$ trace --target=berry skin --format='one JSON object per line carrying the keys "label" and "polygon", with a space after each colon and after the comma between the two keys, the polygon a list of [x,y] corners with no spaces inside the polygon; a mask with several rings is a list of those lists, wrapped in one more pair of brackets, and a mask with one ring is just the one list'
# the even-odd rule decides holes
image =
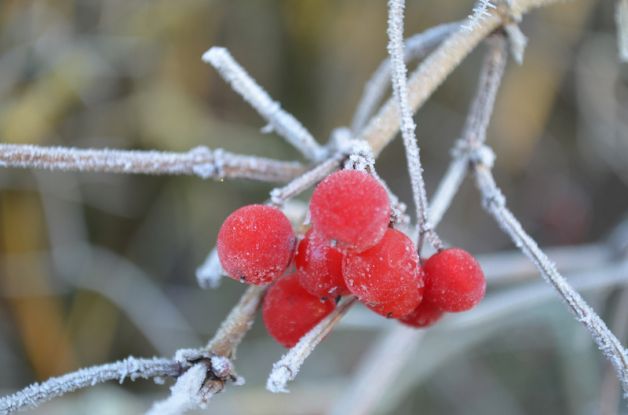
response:
{"label": "berry skin", "polygon": [[295,256],[295,262],[299,277],[299,281],[302,287],[311,294],[323,298],[330,298],[349,294],[349,290],[346,286],[342,273],[342,266],[343,254],[335,248],[331,247],[329,241],[321,236],[311,228],[306,234],[304,238],[299,244]]}
{"label": "berry skin", "polygon": [[423,295],[423,272],[419,264],[419,259],[412,241],[403,233],[394,229],[388,229],[379,244],[361,253],[348,253],[343,262],[343,274],[349,290],[371,309],[376,312],[390,318],[399,318],[412,312],[420,303]]}
{"label": "berry skin", "polygon": [[313,193],[310,204],[311,220],[314,228],[326,238],[336,242],[338,249],[343,250],[363,251],[375,245],[380,241],[388,226],[391,212],[388,196],[386,190],[375,178],[364,172],[353,170],[343,170],[332,174],[319,183]]}
{"label": "berry skin", "polygon": [[413,311],[409,314],[399,319],[403,323],[409,326],[417,328],[425,328],[431,326],[441,319],[444,314],[445,313],[436,307],[426,298],[424,298],[420,305]]}
{"label": "berry skin", "polygon": [[469,310],[479,303],[484,296],[486,287],[485,277],[479,264],[473,256],[464,250],[457,248],[449,248],[436,253],[425,262],[424,267],[426,275],[426,287],[425,296],[437,307],[444,311],[453,312],[459,312]]}
{"label": "berry skin", "polygon": [[333,301],[321,301],[319,297],[314,296],[309,293],[299,284],[297,274],[291,274],[277,280],[269,289],[264,298],[262,310],[263,321],[270,335],[279,343],[288,348],[293,347],[299,340],[305,334],[332,311],[335,307]]}
{"label": "berry skin", "polygon": [[229,276],[234,279],[251,284],[258,285],[269,283],[282,275],[290,263],[294,249],[296,239],[290,223],[286,216],[278,208],[262,205],[249,205],[236,210],[225,220],[218,234],[217,243],[218,254],[221,264]]}

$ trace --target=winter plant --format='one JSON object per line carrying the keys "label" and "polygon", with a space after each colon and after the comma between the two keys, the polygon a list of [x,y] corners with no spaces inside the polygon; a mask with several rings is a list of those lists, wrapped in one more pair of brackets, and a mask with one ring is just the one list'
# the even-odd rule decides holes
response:
{"label": "winter plant", "polygon": [[[526,12],[559,0],[511,0],[479,1],[464,22],[440,25],[403,40],[404,0],[388,0],[388,58],[381,64],[367,85],[350,128],[338,128],[324,146],[260,86],[223,47],[211,47],[202,57],[268,122],[264,130],[276,132],[302,154],[304,161],[288,162],[199,147],[183,153],[86,149],[0,144],[0,167],[139,174],[188,175],[221,180],[241,178],[286,184],[271,191],[267,200],[233,211],[218,233],[218,242],[196,274],[201,288],[216,287],[224,274],[250,285],[206,346],[186,345],[172,357],[136,358],[90,367],[29,386],[0,400],[0,415],[31,408],[67,393],[104,382],[144,379],[173,379],[170,396],[152,406],[148,414],[176,414],[203,407],[229,384],[240,385],[243,381],[234,368],[235,353],[261,308],[268,332],[289,350],[271,367],[266,387],[271,392],[288,392],[287,384],[297,376],[302,364],[354,304],[361,301],[374,312],[405,323],[393,324],[373,347],[336,413],[343,413],[350,402],[354,414],[376,401],[406,364],[413,345],[424,333],[422,329],[436,323],[444,313],[465,311],[474,307],[485,295],[485,277],[475,258],[463,249],[446,246],[435,230],[467,174],[473,177],[485,210],[534,265],[609,361],[622,388],[624,397],[628,397],[628,353],[624,346],[528,234],[510,210],[491,170],[496,156],[484,140],[509,54],[520,63],[527,41],[517,25]],[[487,48],[476,93],[463,129],[452,149],[452,160],[431,200],[425,190],[420,153],[420,132],[412,116],[468,54],[483,42]],[[377,174],[374,159],[395,137],[400,131],[412,187],[413,205],[412,216]],[[313,187],[315,192],[297,230],[283,211],[292,198]],[[627,2],[618,0],[618,18],[621,56],[626,59]],[[408,76],[405,62],[413,58],[424,58],[418,68]],[[598,285],[613,285],[626,280],[621,276],[597,280]],[[379,106],[391,81],[393,96]],[[427,244],[437,251],[431,257],[423,254]],[[367,384],[375,376],[380,387],[375,390]],[[290,264],[295,262],[297,271],[284,276]]]}

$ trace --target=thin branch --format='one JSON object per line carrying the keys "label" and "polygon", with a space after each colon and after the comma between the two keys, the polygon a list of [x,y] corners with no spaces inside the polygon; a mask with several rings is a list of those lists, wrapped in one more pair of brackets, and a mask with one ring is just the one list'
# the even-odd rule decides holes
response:
{"label": "thin branch", "polygon": [[269,124],[263,131],[275,131],[305,156],[309,161],[320,161],[325,155],[325,151],[303,125],[294,117],[282,109],[279,103],[273,100],[264,89],[255,82],[252,78],[233,58],[226,48],[212,47],[203,55],[202,59],[213,66],[238,94],[239,93]]}
{"label": "thin branch", "polygon": [[337,154],[312,168],[312,169],[297,177],[286,185],[282,187],[274,189],[270,192],[270,202],[278,207],[291,198],[301,193],[316,183],[324,178],[340,166],[340,162],[344,158],[343,154],[337,153]]}
{"label": "thin branch", "polygon": [[403,57],[403,24],[404,18],[403,11],[405,4],[405,0],[389,0],[388,32],[389,42],[388,49],[390,56],[392,68],[392,78],[393,90],[399,109],[401,135],[402,135],[412,188],[413,197],[416,209],[417,223],[419,234],[417,249],[420,254],[425,235],[430,237],[430,243],[439,249],[442,244],[431,228],[428,219],[428,205],[420,157],[420,152],[415,133],[416,126],[412,117],[412,112],[408,102],[408,95],[406,75],[406,68]]}
{"label": "thin branch", "polygon": [[261,301],[267,287],[259,286],[249,286],[240,299],[223,322],[213,338],[208,343],[205,349],[213,354],[226,357],[231,359],[235,358],[236,349],[239,344],[252,326]]}
{"label": "thin branch", "polygon": [[[515,16],[520,16],[534,8],[559,3],[565,0],[510,0],[508,11],[500,8],[490,10],[489,15],[480,20],[471,31],[461,28],[453,34],[436,49],[408,78],[408,88],[409,106],[413,112],[419,108],[443,82],[447,77],[460,63],[483,39],[505,22],[503,14],[509,13]],[[360,138],[368,141],[371,145],[375,154],[379,153],[395,136],[399,129],[400,119],[397,104],[394,99],[389,99],[359,134]]]}
{"label": "thin branch", "polygon": [[[351,126],[352,133],[356,133],[363,128],[376,109],[388,88],[390,87],[391,75],[391,68],[390,59],[386,58],[379,66],[365,85],[363,92],[354,114]],[[460,26],[460,22],[456,22],[438,25],[410,37],[405,41],[404,58],[406,62],[422,58],[440,43],[455,30]]]}
{"label": "thin branch", "polygon": [[202,145],[184,153],[150,151],[98,149],[83,149],[63,147],[49,147],[13,144],[0,144],[0,167],[30,168],[67,171],[162,175],[194,175],[204,179],[245,178],[273,182],[285,182],[302,173],[303,167],[300,163],[279,161],[265,158],[234,154],[221,149],[211,150]]}
{"label": "thin branch", "polygon": [[266,388],[273,393],[288,392],[286,385],[295,378],[306,358],[312,353],[315,348],[333,328],[356,301],[355,297],[350,297],[343,300],[331,313],[300,339],[298,343],[293,347],[278,361],[274,364],[271,372],[268,378]]}
{"label": "thin branch", "polygon": [[483,143],[486,138],[486,131],[498,89],[502,79],[507,61],[506,44],[504,36],[495,36],[490,39],[489,49],[484,60],[476,94],[470,108],[460,140],[452,152],[452,160],[443,178],[439,184],[430,205],[429,216],[431,222],[435,224],[439,222],[456,194],[468,171],[469,163],[467,148],[470,143]]}
{"label": "thin branch", "polygon": [[624,395],[628,398],[628,353],[621,343],[607,327],[603,321],[557,270],[554,265],[541,250],[536,243],[523,229],[518,221],[506,206],[504,197],[495,182],[489,167],[480,162],[476,162],[474,168],[477,186],[482,195],[485,209],[493,216],[503,231],[509,235],[515,244],[532,260],[548,283],[552,285],[576,317],[588,330],[598,347],[613,366],[624,391]]}
{"label": "thin branch", "polygon": [[162,377],[176,377],[180,375],[183,369],[179,363],[171,359],[139,359],[130,357],[120,361],[103,365],[85,368],[62,376],[51,378],[44,382],[33,384],[18,392],[0,399],[0,414],[4,415],[21,410],[35,407],[40,404],[73,391],[105,382],[114,380],[121,383],[126,379],[134,380],[139,379],[158,379]]}
{"label": "thin branch", "polygon": [[201,390],[207,376],[208,368],[205,362],[200,362],[194,365],[178,378],[174,385],[170,388],[171,394],[168,398],[162,401],[156,402],[145,415],[179,415],[191,410],[198,408],[204,408],[207,402],[212,397],[201,398],[197,392]]}

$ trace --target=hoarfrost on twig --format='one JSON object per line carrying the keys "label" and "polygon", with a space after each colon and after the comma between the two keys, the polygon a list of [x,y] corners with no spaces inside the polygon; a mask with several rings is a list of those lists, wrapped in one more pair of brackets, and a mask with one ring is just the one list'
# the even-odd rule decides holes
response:
{"label": "hoarfrost on twig", "polygon": [[236,62],[227,49],[220,47],[212,47],[203,55],[202,59],[213,66],[238,94],[239,93],[268,123],[263,132],[275,131],[305,156],[309,161],[320,161],[325,155],[325,150],[316,141],[306,128],[294,117],[281,108],[280,104],[272,99],[264,89],[256,83],[250,75]]}
{"label": "hoarfrost on twig", "polygon": [[464,23],[463,28],[468,31],[471,31],[475,29],[481,21],[490,15],[489,10],[497,7],[489,0],[478,0],[474,6],[472,10],[472,14],[468,16],[467,21]]}
{"label": "hoarfrost on twig", "polygon": [[32,168],[67,171],[164,175],[194,175],[204,179],[245,178],[273,182],[286,182],[303,172],[303,167],[300,163],[279,161],[260,157],[239,155],[219,149],[214,150],[201,146],[183,153],[152,151],[100,149],[82,149],[66,147],[50,147],[14,144],[0,144],[0,167]]}
{"label": "hoarfrost on twig", "polygon": [[150,410],[146,412],[146,415],[176,415],[183,414],[191,410],[199,408],[205,408],[207,403],[211,397],[211,394],[202,394],[203,384],[207,376],[208,368],[205,362],[201,362],[194,365],[178,378],[174,385],[170,388],[171,392],[170,396],[165,400],[154,403]]}
{"label": "hoarfrost on twig", "polygon": [[347,311],[356,300],[353,296],[342,300],[340,304],[326,317],[300,339],[298,343],[287,352],[280,360],[273,364],[272,370],[267,380],[266,388],[273,393],[277,393],[288,392],[286,385],[295,378],[305,360]]}
{"label": "hoarfrost on twig", "polygon": [[127,379],[134,381],[140,378],[147,379],[159,377],[176,377],[181,373],[182,369],[179,363],[171,359],[162,359],[158,358],[148,359],[141,359],[129,357],[120,361],[86,368],[57,377],[51,378],[44,382],[32,384],[24,389],[6,397],[0,398],[0,414],[4,415],[28,408],[32,408],[52,399],[74,391],[108,381],[117,381],[121,383]]}
{"label": "hoarfrost on twig", "polygon": [[442,244],[431,228],[428,219],[428,206],[420,157],[420,153],[415,134],[415,125],[408,99],[408,95],[406,75],[406,68],[403,57],[403,22],[404,18],[403,11],[405,3],[403,0],[389,0],[388,34],[389,40],[388,50],[391,58],[393,91],[399,108],[400,118],[400,128],[405,150],[412,187],[413,198],[415,203],[419,236],[417,247],[420,254],[424,237],[428,237],[433,246],[439,248]]}

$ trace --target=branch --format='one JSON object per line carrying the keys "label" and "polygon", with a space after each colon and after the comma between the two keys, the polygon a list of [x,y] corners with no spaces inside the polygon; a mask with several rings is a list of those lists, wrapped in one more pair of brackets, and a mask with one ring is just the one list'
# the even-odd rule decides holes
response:
{"label": "branch", "polygon": [[510,236],[513,241],[535,264],[546,281],[551,284],[573,313],[578,321],[582,323],[589,332],[598,347],[613,366],[622,385],[625,397],[628,397],[628,353],[621,343],[613,334],[602,320],[577,292],[572,288],[534,241],[523,229],[518,221],[506,206],[504,197],[495,182],[489,167],[481,162],[475,162],[474,169],[477,186],[482,195],[485,209],[493,216],[502,230]]}
{"label": "branch", "polygon": [[[390,59],[386,58],[379,66],[365,85],[363,92],[354,114],[351,126],[352,133],[356,133],[363,128],[375,111],[377,107],[390,85],[391,77],[391,66]],[[460,26],[460,22],[456,22],[439,25],[407,38],[405,42],[404,55],[404,60],[407,62],[417,59],[421,59]]]}
{"label": "branch", "polygon": [[130,357],[120,361],[103,365],[85,368],[62,376],[51,378],[44,382],[33,384],[20,391],[0,399],[0,414],[4,415],[21,410],[35,407],[40,404],[60,396],[64,394],[105,382],[115,380],[121,383],[127,378],[133,381],[140,378],[147,379],[158,379],[162,377],[176,377],[180,375],[183,369],[179,363],[171,359],[138,359]]}
{"label": "branch", "polygon": [[393,90],[399,109],[401,135],[402,135],[412,188],[413,197],[416,209],[417,223],[419,234],[417,249],[420,255],[424,237],[429,236],[433,245],[438,249],[442,244],[438,237],[433,233],[428,220],[428,205],[420,157],[420,151],[415,134],[415,125],[410,107],[408,103],[408,94],[406,78],[406,68],[403,57],[403,22],[404,18],[403,11],[405,4],[405,0],[389,0],[388,36],[389,40],[388,49],[390,56],[392,68],[392,78]]}
{"label": "branch", "polygon": [[236,349],[239,344],[252,326],[258,309],[267,287],[263,286],[252,286],[248,287],[236,305],[231,311],[213,338],[208,343],[205,349],[216,355],[226,357],[231,359],[235,358]]}
{"label": "branch", "polygon": [[[487,36],[503,24],[504,20],[503,14],[508,13],[514,16],[519,16],[534,8],[558,3],[565,0],[510,0],[508,11],[498,8],[489,10],[489,14],[479,21],[471,30],[461,28],[453,34],[444,42],[408,77],[408,95],[410,108],[414,113],[421,106],[470,52]],[[367,140],[371,145],[376,155],[394,138],[399,129],[400,119],[395,99],[389,99],[359,134],[360,138]]]}
{"label": "branch", "polygon": [[8,144],[0,144],[0,167],[31,168],[68,171],[163,175],[194,175],[204,179],[245,178],[273,182],[285,182],[302,173],[303,167],[300,163],[279,161],[265,158],[234,154],[221,149],[211,150],[202,145],[184,153],[132,150],[84,149],[61,147],[46,147],[30,145]]}
{"label": "branch", "polygon": [[280,104],[272,99],[263,88],[258,85],[251,77],[233,58],[225,48],[217,47],[212,47],[203,55],[202,59],[213,66],[231,87],[245,99],[269,124],[264,130],[269,132],[274,130],[309,160],[314,161],[320,161],[325,155],[325,151],[316,141],[306,128],[295,118],[281,108]]}
{"label": "branch", "polygon": [[305,360],[312,352],[315,348],[333,328],[356,301],[356,297],[350,297],[343,300],[330,314],[299,340],[299,342],[293,347],[278,361],[274,364],[271,372],[268,378],[266,388],[273,393],[288,392],[286,384],[295,378]]}
{"label": "branch", "polygon": [[430,205],[429,217],[431,222],[435,224],[440,222],[468,172],[469,162],[468,154],[465,150],[469,143],[483,143],[486,138],[486,130],[490,117],[491,111],[484,111],[488,107],[493,108],[497,92],[503,76],[507,60],[506,42],[503,36],[494,36],[491,40],[481,71],[476,94],[468,114],[462,134],[457,146],[452,152],[452,160],[443,178],[439,184]]}

